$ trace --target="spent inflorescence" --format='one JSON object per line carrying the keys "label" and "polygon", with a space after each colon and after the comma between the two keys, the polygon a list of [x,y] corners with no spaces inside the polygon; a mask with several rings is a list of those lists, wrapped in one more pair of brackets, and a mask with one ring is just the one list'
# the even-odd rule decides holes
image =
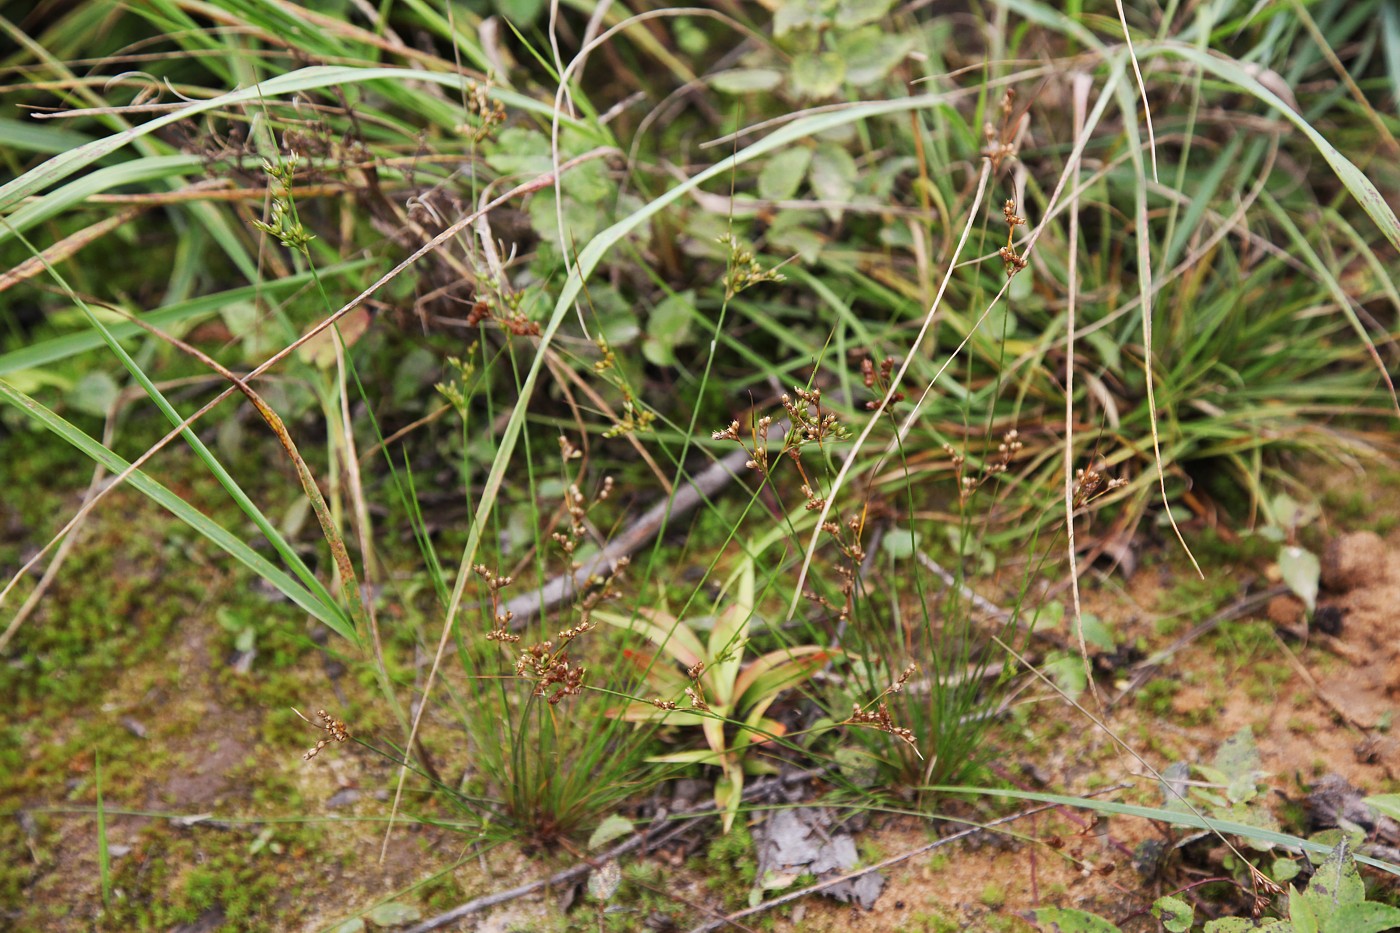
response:
{"label": "spent inflorescence", "polygon": [[333,742],[346,742],[350,737],[346,724],[342,720],[334,718],[324,709],[317,709],[317,716],[322,721],[318,724],[309,719],[294,708],[291,708],[297,716],[325,733],[312,748],[303,755],[303,760],[309,760],[317,756],[320,751]]}
{"label": "spent inflorescence", "polygon": [[[912,730],[897,725],[890,714],[885,698],[890,695],[900,693],[917,670],[917,665],[911,662],[892,683],[871,703],[864,707],[859,703],[853,703],[853,712],[845,724],[871,727],[895,737],[908,744],[919,758],[923,757],[917,746],[916,737]],[[869,709],[870,704],[875,706],[873,710]]]}
{"label": "spent inflorescence", "polygon": [[[798,472],[800,492],[807,512],[819,512],[828,509],[828,500],[804,467],[803,448],[813,444],[822,447],[831,442],[848,439],[850,433],[837,414],[823,404],[821,389],[795,386],[792,393],[781,395],[779,400],[788,418],[789,426],[784,435],[778,458],[787,457]],[[767,480],[774,479],[767,443],[774,421],[770,416],[755,419],[748,442],[742,435],[740,421],[734,420],[726,427],[712,433],[712,440],[737,442],[750,455],[744,466],[759,473]],[[822,531],[832,537],[844,558],[857,567],[866,555],[861,541],[865,525],[864,511],[843,521],[828,521],[821,524]],[[843,568],[842,590],[846,606],[838,608],[825,598],[808,591],[803,594],[844,619],[850,614],[855,586],[855,574],[853,568]],[[887,384],[894,364],[891,359],[882,369]]]}
{"label": "spent inflorescence", "polygon": [[893,736],[905,742],[922,758],[917,747],[916,737],[911,729],[897,726],[893,721],[886,703],[882,700],[877,703],[875,710],[871,711],[863,709],[859,703],[853,704],[852,714],[845,724],[870,727]]}
{"label": "spent inflorescence", "polygon": [[484,564],[478,564],[473,567],[473,571],[485,584],[491,605],[493,626],[486,636],[488,640],[504,643],[516,643],[521,637],[508,631],[515,614],[508,609],[501,610],[501,591],[512,584],[513,578],[507,575],[497,575]]}
{"label": "spent inflorescence", "polygon": [[[615,484],[612,476],[605,476],[591,500],[584,495],[577,482],[571,483],[566,491],[563,504],[569,520],[567,530],[551,532],[551,538],[569,561],[571,569],[578,569],[579,563],[572,558],[589,531],[587,520],[590,511],[610,498]],[[570,441],[561,436],[561,452],[565,461],[579,458],[581,454]]]}
{"label": "spent inflorescence", "polygon": [[943,449],[949,456],[957,478],[960,505],[966,506],[973,494],[992,478],[1007,472],[1011,463],[1024,446],[1016,429],[1011,429],[1004,434],[997,448],[996,456],[985,462],[981,471],[975,476],[966,473],[965,468],[967,460],[966,455],[947,443],[942,444]]}
{"label": "spent inflorescence", "polygon": [[1003,207],[1003,214],[1008,226],[1008,232],[1006,244],[998,251],[999,257],[1003,260],[1008,278],[1019,272],[1028,265],[1028,261],[1016,251],[1014,244],[1015,230],[1017,226],[1025,225],[1026,221],[1015,213],[1016,205],[1014,200],[1007,199]]}
{"label": "spent inflorescence", "polygon": [[866,388],[879,391],[880,399],[868,401],[865,406],[867,410],[883,412],[888,411],[893,405],[906,400],[906,394],[893,385],[893,372],[896,362],[894,358],[888,356],[880,362],[878,368],[868,356],[861,360],[862,379]]}
{"label": "spent inflorescence", "polygon": [[1018,157],[1017,138],[1019,134],[1019,128],[1025,117],[1024,113],[1019,120],[1014,117],[1015,90],[1008,87],[1000,104],[1001,122],[1000,130],[989,121],[984,123],[983,130],[985,145],[981,155],[991,162],[994,170],[999,169],[1003,163],[1013,161]]}
{"label": "spent inflorescence", "polygon": [[1089,467],[1077,470],[1072,493],[1073,507],[1077,509],[1087,504],[1102,495],[1127,484],[1127,479],[1120,477],[1110,477],[1101,469],[1094,464]]}
{"label": "spent inflorescence", "polygon": [[491,97],[487,85],[470,81],[466,85],[465,105],[468,112],[478,120],[478,125],[474,127],[468,124],[461,125],[456,129],[464,135],[470,135],[473,141],[479,143],[488,138],[494,129],[505,122],[506,114],[503,104],[498,100]]}

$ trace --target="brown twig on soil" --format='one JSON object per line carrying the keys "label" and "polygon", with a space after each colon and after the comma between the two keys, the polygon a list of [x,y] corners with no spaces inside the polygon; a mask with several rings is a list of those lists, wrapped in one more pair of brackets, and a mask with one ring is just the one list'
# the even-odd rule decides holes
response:
{"label": "brown twig on soil", "polygon": [[[675,815],[677,824],[653,836],[649,829],[640,832],[598,856],[544,878],[510,889],[474,899],[408,929],[403,933],[428,933],[475,913],[551,886],[580,881],[598,864],[603,864],[644,846],[661,845],[690,830],[697,821],[718,809],[712,800]],[[825,769],[813,769],[808,771],[794,772],[752,784],[743,794],[744,799],[749,800],[763,795],[776,785],[799,783],[825,774]],[[741,924],[721,920],[743,930],[750,930]]]}
{"label": "brown twig on soil", "polygon": [[[512,628],[519,628],[536,615],[566,601],[584,589],[592,578],[612,572],[620,558],[629,557],[658,534],[667,521],[685,515],[743,473],[744,464],[752,456],[748,450],[741,448],[712,463],[687,483],[678,486],[673,496],[658,503],[636,518],[626,530],[612,540],[595,556],[570,573],[558,576],[537,591],[523,594],[508,603],[504,610],[513,614]],[[780,433],[787,431],[786,421],[776,421],[772,426]]]}
{"label": "brown twig on soil", "polygon": [[935,575],[948,587],[957,587],[962,596],[967,599],[972,607],[1004,623],[1012,618],[1012,613],[979,595],[964,583],[959,582],[953,574],[934,561],[921,551],[916,551],[916,558],[921,565]]}
{"label": "brown twig on soil", "polygon": [[1023,819],[1031,815],[1056,808],[1055,804],[1045,804],[994,820],[986,824],[969,828],[866,867],[846,874],[830,878],[740,911],[718,920],[706,923],[692,929],[689,933],[708,933],[726,924],[733,924],[740,918],[751,916],[839,884],[894,865],[934,849],[985,831],[992,827]]}

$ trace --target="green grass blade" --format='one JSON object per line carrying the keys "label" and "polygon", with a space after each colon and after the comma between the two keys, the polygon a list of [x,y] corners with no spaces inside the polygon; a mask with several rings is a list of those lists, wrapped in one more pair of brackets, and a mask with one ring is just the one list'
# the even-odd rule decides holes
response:
{"label": "green grass blade", "polygon": [[1338,150],[1300,114],[1256,79],[1237,62],[1178,42],[1162,41],[1146,43],[1138,47],[1139,56],[1168,55],[1180,58],[1233,84],[1269,106],[1304,133],[1331,167],[1338,178],[1373,220],[1393,246],[1400,250],[1400,220],[1375,186],[1360,169]]}
{"label": "green grass blade", "polygon": [[[142,316],[143,320],[161,329],[167,329],[174,325],[197,320],[215,313],[221,308],[238,303],[259,300],[274,300],[314,282],[314,276],[308,271],[281,279],[229,290],[180,302]],[[101,334],[91,328],[82,332],[53,338],[0,355],[0,377],[23,370],[40,367],[105,346],[105,342]],[[128,321],[107,325],[114,339],[123,340],[147,333],[137,325]],[[318,271],[322,279],[355,271],[365,266],[369,260],[357,260]]]}
{"label": "green grass blade", "polygon": [[[388,67],[360,68],[348,66],[313,66],[282,75],[265,82],[197,102],[134,127],[91,142],[52,158],[16,179],[0,187],[0,211],[8,210],[25,198],[59,182],[101,158],[160,128],[205,112],[259,102],[268,98],[339,85],[379,80],[402,81],[429,81],[458,90],[466,80],[463,76]],[[488,93],[510,108],[543,116],[551,115],[553,107],[520,94],[493,88]]]}
{"label": "green grass blade", "polygon": [[[272,564],[242,541],[145,473],[139,470],[127,477],[129,483],[234,558],[245,565],[310,614],[343,636],[353,640],[353,630],[348,628],[332,603],[320,600],[288,574]],[[65,440],[85,455],[115,474],[123,473],[131,465],[124,459],[57,414],[0,379],[0,400],[9,403],[39,424]]]}
{"label": "green grass blade", "polygon": [[[986,788],[941,785],[924,788],[935,792],[979,796],[999,797],[1048,803],[1109,814],[1136,817],[1183,827],[1208,830],[1326,855],[1332,851],[1333,846],[1283,833],[1232,821],[1207,818],[1193,813],[1049,793],[1025,791],[1005,788]],[[1358,855],[1356,861],[1399,876],[1400,867],[1384,861]]]}

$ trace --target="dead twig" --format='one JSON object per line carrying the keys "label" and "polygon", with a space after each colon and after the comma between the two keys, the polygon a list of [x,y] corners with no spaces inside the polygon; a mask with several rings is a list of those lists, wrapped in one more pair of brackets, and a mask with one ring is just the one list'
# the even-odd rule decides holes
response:
{"label": "dead twig", "polygon": [[708,933],[726,924],[737,925],[735,921],[802,898],[830,887],[897,864],[934,849],[972,836],[994,827],[1022,819],[1047,810],[1055,809],[1058,805],[1047,804],[1028,809],[978,826],[974,826],[874,864],[843,875],[830,878],[727,916],[719,920],[706,923],[692,929],[689,933]]}
{"label": "dead twig", "polygon": [[[512,628],[519,628],[535,616],[572,598],[586,587],[591,579],[615,572],[619,559],[630,556],[658,534],[670,520],[685,515],[740,475],[752,454],[742,447],[713,463],[690,481],[677,487],[673,496],[656,504],[634,520],[628,528],[615,538],[595,556],[570,573],[558,576],[537,591],[523,594],[510,601],[503,612],[508,615],[513,614]],[[778,421],[772,426],[780,433],[787,431],[787,421]]]}
{"label": "dead twig", "polygon": [[[644,846],[659,846],[690,830],[697,820],[710,815],[718,809],[712,800],[675,816],[677,823],[653,835],[654,824],[607,851],[547,877],[506,890],[474,899],[408,929],[403,933],[429,933],[473,914],[549,887],[581,881],[595,866],[610,861]],[[764,795],[776,785],[798,783],[820,776],[825,773],[823,768],[782,775],[768,780],[756,782],[742,795],[747,801]],[[749,930],[741,924],[732,923],[739,929]]]}

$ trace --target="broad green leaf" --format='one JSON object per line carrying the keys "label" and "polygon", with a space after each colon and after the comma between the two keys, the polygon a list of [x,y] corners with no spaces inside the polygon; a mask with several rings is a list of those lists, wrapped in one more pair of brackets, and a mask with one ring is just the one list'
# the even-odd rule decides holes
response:
{"label": "broad green leaf", "polygon": [[1186,798],[1190,768],[1187,763],[1178,761],[1170,764],[1160,772],[1159,788],[1162,794],[1163,805],[1168,811],[1192,813],[1192,808]]}
{"label": "broad green leaf", "polygon": [[834,206],[826,208],[828,215],[840,217],[840,206],[850,201],[854,193],[858,170],[853,158],[844,147],[831,143],[823,143],[814,153],[809,175],[811,187],[818,198],[824,201],[834,202]]}
{"label": "broad green leaf", "polygon": [[587,887],[589,895],[595,900],[601,902],[606,902],[611,899],[621,885],[622,877],[621,869],[616,859],[611,859],[596,868],[589,873]]}
{"label": "broad green leaf", "polygon": [[840,88],[846,73],[845,63],[838,53],[831,52],[802,53],[793,58],[790,75],[793,90],[799,95],[808,99],[820,99],[830,97]]}
{"label": "broad green leaf", "polygon": [[1380,903],[1368,902],[1348,904],[1341,907],[1322,924],[1321,933],[1382,933],[1400,928],[1400,908]]}
{"label": "broad green leaf", "polygon": [[1060,690],[1071,699],[1075,699],[1082,694],[1087,687],[1087,681],[1082,658],[1077,655],[1061,651],[1051,653],[1042,665],[1042,672],[1053,681]]}
{"label": "broad green leaf", "polygon": [[893,0],[837,0],[834,12],[834,23],[838,30],[850,30],[883,17],[887,14],[893,4]]}
{"label": "broad green leaf", "polygon": [[777,69],[755,68],[743,68],[720,72],[707,78],[708,83],[714,88],[722,93],[737,95],[769,92],[773,90],[781,83],[783,75]]}
{"label": "broad green leaf", "polygon": [[364,915],[370,922],[380,926],[392,927],[415,922],[421,918],[421,911],[417,906],[398,902],[390,902],[377,905]]}
{"label": "broad green leaf", "polygon": [[633,832],[635,827],[633,822],[620,814],[609,814],[598,826],[590,836],[588,843],[588,850],[596,850],[616,839]]}
{"label": "broad green leaf", "polygon": [[108,373],[102,370],[94,370],[86,374],[76,383],[68,394],[67,402],[72,407],[86,414],[104,417],[108,414],[120,390],[116,380]]}
{"label": "broad green leaf", "polygon": [[764,698],[771,700],[784,691],[804,682],[828,664],[832,658],[842,653],[837,649],[828,649],[821,646],[807,645],[770,652],[749,663],[738,677],[734,686],[736,708],[745,709]]}
{"label": "broad green leaf", "polygon": [[812,150],[804,146],[795,146],[779,153],[769,160],[759,174],[758,183],[758,191],[761,197],[770,200],[783,200],[791,198],[796,194],[809,168],[812,158]]}
{"label": "broad green leaf", "polygon": [[594,611],[593,618],[620,629],[635,632],[646,638],[673,657],[684,667],[689,668],[702,661],[705,656],[704,648],[691,630],[673,617],[665,614],[642,609],[634,615],[624,615],[608,611]]}
{"label": "broad green leaf", "polygon": [[1182,899],[1172,896],[1164,896],[1156,900],[1151,909],[1153,916],[1157,917],[1168,933],[1189,933],[1194,921],[1194,907]]}
{"label": "broad green leaf", "polygon": [[696,295],[695,290],[687,290],[683,292],[670,294],[653,308],[647,322],[647,337],[642,346],[643,353],[649,361],[658,366],[670,366],[676,364],[675,348],[685,343],[689,337],[694,314]]}
{"label": "broad green leaf", "polygon": [[1087,643],[1106,651],[1112,651],[1116,646],[1116,641],[1110,627],[1103,619],[1092,613],[1082,613],[1081,618],[1082,630]]}
{"label": "broad green leaf", "polygon": [[920,548],[922,543],[922,534],[913,530],[904,528],[896,528],[888,532],[881,541],[881,548],[894,559],[899,560],[908,558],[915,554]]}
{"label": "broad green leaf", "polygon": [[1400,820],[1400,794],[1386,794],[1367,797],[1363,802],[1379,813],[1393,819]]}
{"label": "broad green leaf", "polygon": [[1244,777],[1252,780],[1257,777],[1261,769],[1261,759],[1250,728],[1246,726],[1224,741],[1214,757],[1214,767],[1230,781]]}
{"label": "broad green leaf", "polygon": [[743,768],[736,766],[726,767],[724,775],[717,779],[715,787],[715,803],[722,813],[722,832],[727,835],[732,828],[733,823],[742,802],[742,796],[745,779]]}
{"label": "broad green leaf", "polygon": [[366,926],[364,919],[357,917],[345,921],[330,928],[328,933],[364,933]]}
{"label": "broad green leaf", "polygon": [[733,593],[729,594],[729,604],[719,616],[710,635],[707,680],[713,687],[715,695],[709,699],[712,704],[731,705],[736,697],[735,684],[742,666],[749,638],[749,631],[755,608],[755,572],[753,560],[745,559],[740,568],[736,587]]}
{"label": "broad green leaf", "polygon": [[1280,884],[1286,883],[1297,877],[1301,870],[1299,863],[1293,859],[1285,856],[1280,856],[1273,861],[1268,872],[1270,879]]}
{"label": "broad green leaf", "polygon": [[881,80],[897,67],[914,46],[913,37],[891,35],[884,32],[877,26],[868,26],[837,37],[836,42],[837,50],[844,60],[847,82],[856,87],[868,86]]}
{"label": "broad green leaf", "polygon": [[1251,919],[1236,917],[1227,917],[1209,921],[1204,926],[1203,933],[1245,933],[1245,931],[1259,931],[1259,926]]}
{"label": "broad green leaf", "polygon": [[825,25],[828,19],[828,3],[824,0],[784,0],[779,4],[773,19],[773,32],[776,37],[781,38],[796,30],[807,29],[816,29]]}
{"label": "broad green leaf", "polygon": [[1343,839],[1331,852],[1323,863],[1318,867],[1301,896],[1307,903],[1322,926],[1327,926],[1330,918],[1342,905],[1359,904],[1365,900],[1365,890],[1347,840]]}
{"label": "broad green leaf", "polygon": [[1318,933],[1318,919],[1309,902],[1301,896],[1294,886],[1289,885],[1288,913],[1290,921],[1296,933]]}

